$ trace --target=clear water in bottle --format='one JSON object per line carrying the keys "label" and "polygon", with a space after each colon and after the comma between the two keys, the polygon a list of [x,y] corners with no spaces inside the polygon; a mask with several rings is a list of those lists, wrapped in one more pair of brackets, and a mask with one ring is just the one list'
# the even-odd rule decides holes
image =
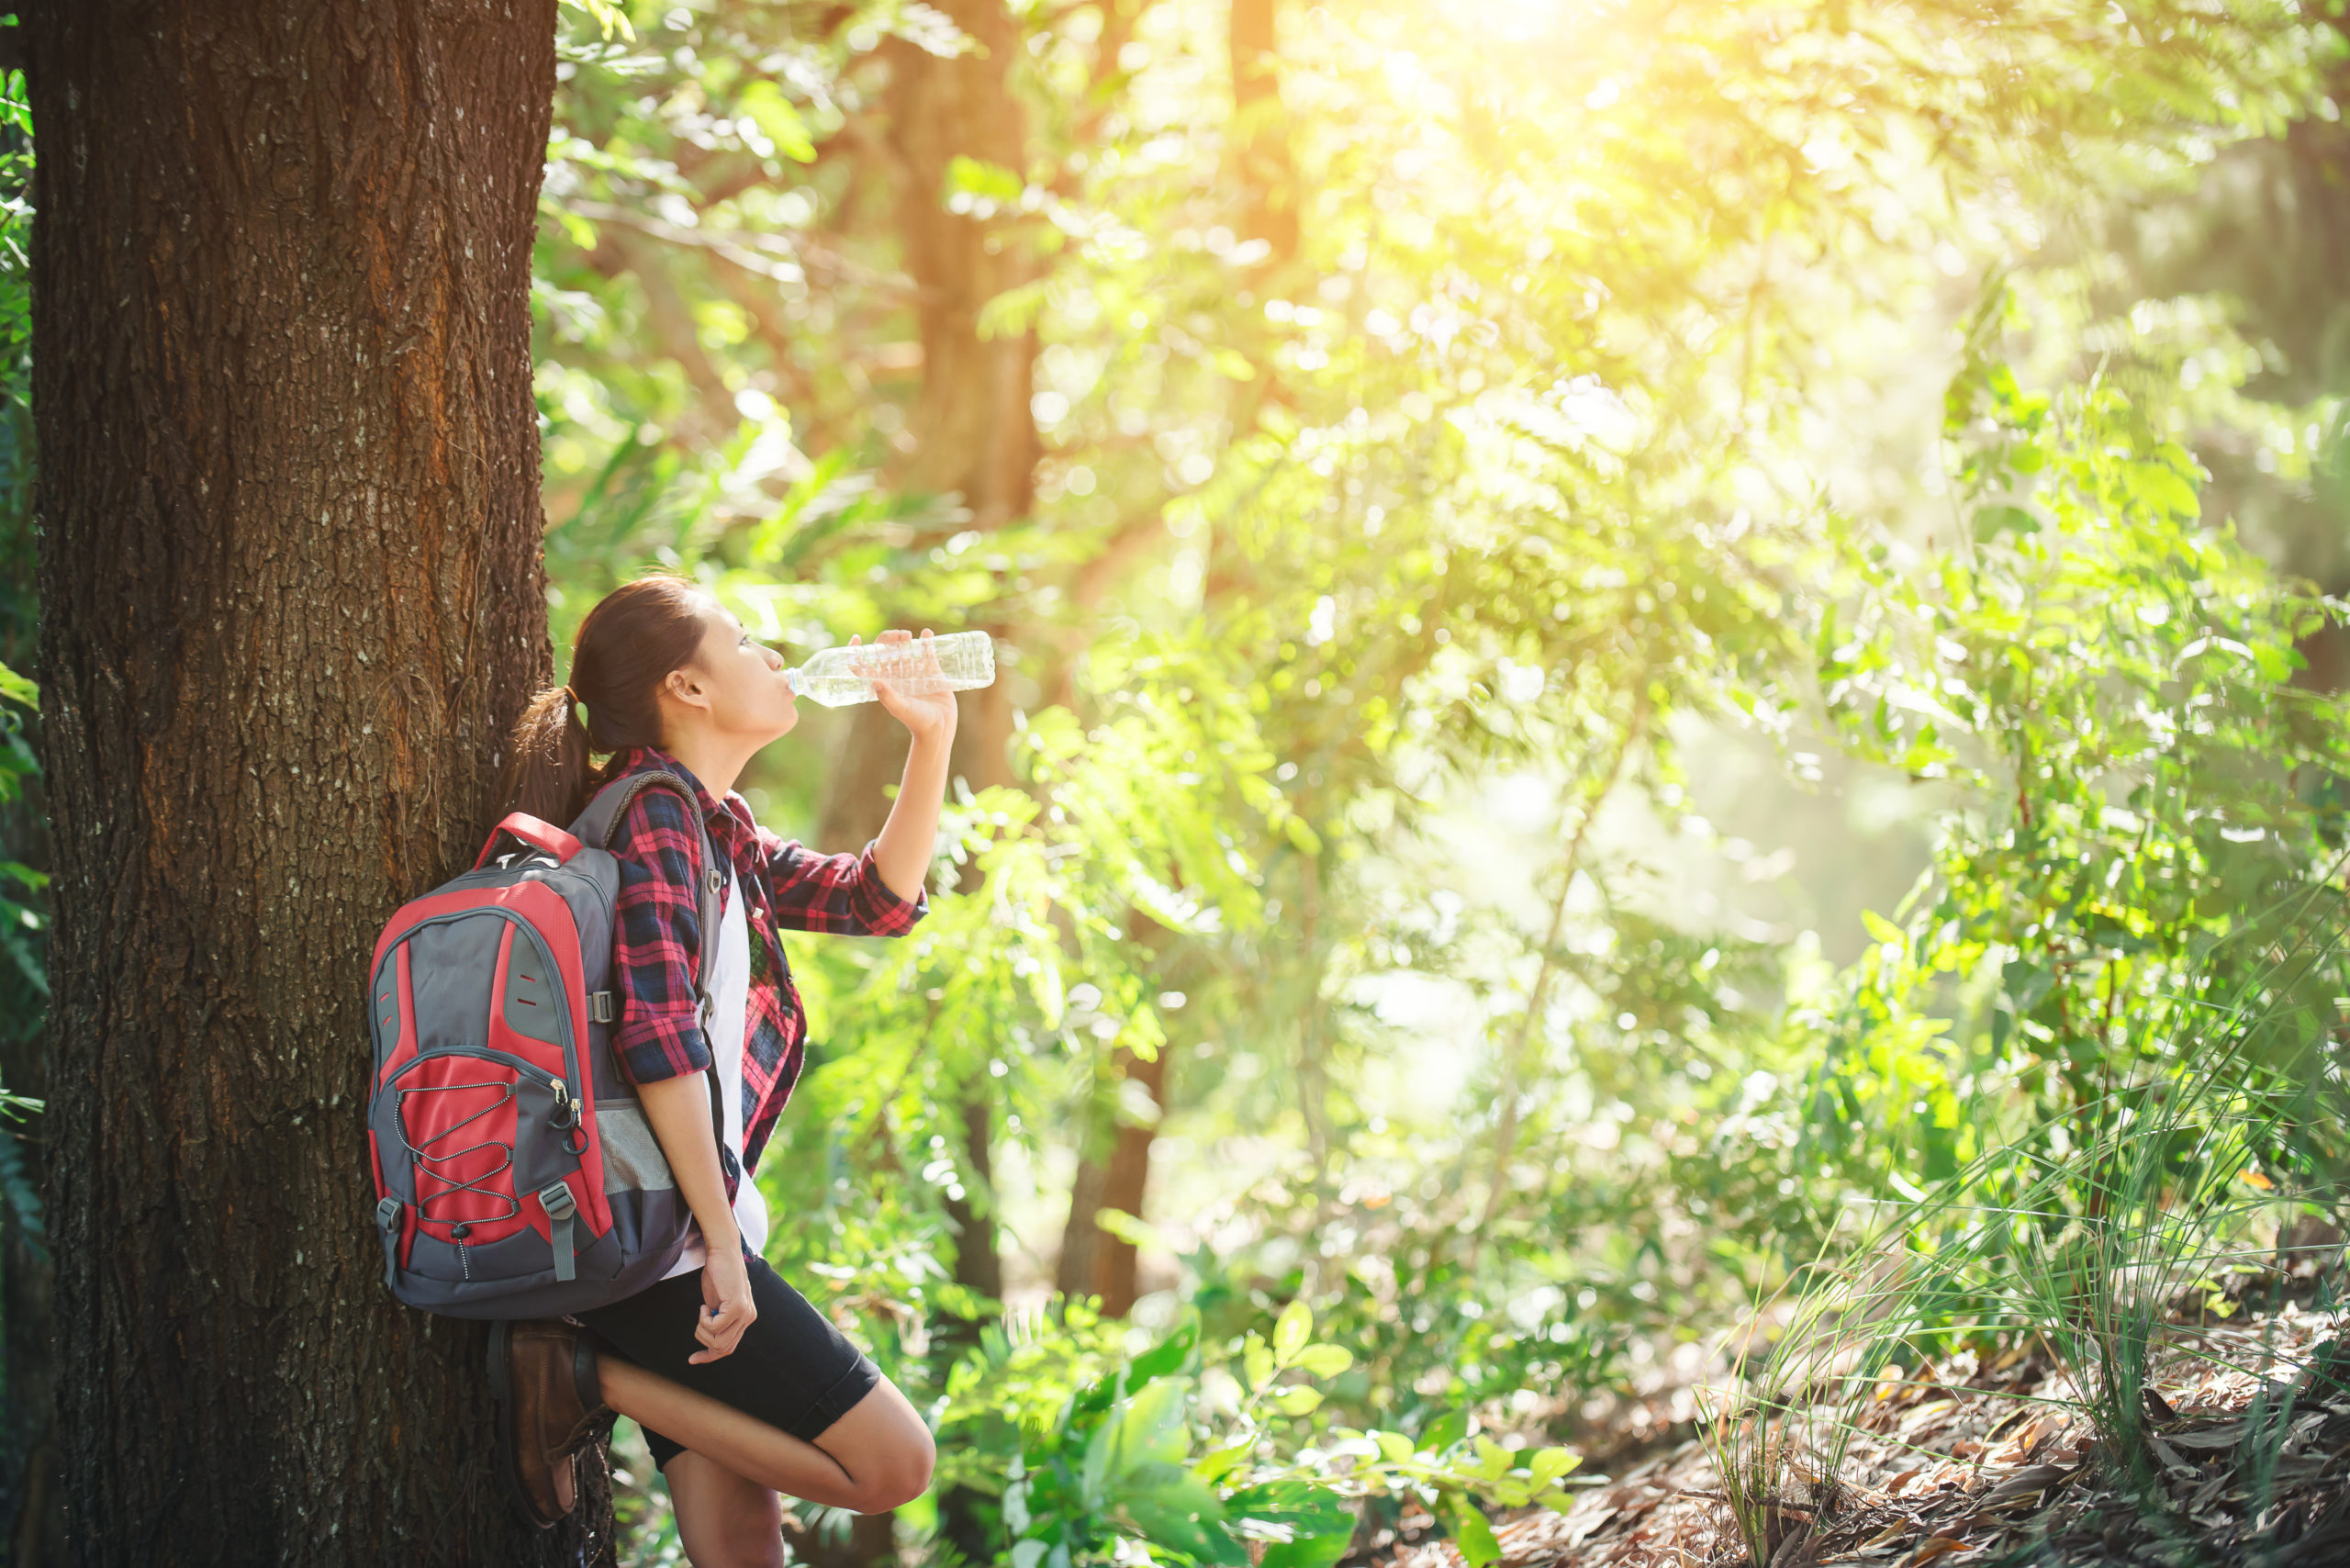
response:
{"label": "clear water in bottle", "polygon": [[901,691],[917,696],[991,686],[995,676],[992,639],[987,632],[972,631],[897,644],[865,644],[830,648],[817,654],[789,673],[794,694],[831,708],[875,700],[874,678],[888,679]]}

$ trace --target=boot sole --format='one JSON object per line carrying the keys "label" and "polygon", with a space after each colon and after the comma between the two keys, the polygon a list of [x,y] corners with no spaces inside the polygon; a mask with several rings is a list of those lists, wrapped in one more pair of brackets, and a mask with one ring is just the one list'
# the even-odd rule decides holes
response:
{"label": "boot sole", "polygon": [[489,1341],[489,1368],[491,1391],[496,1408],[496,1439],[498,1449],[500,1472],[511,1505],[518,1517],[536,1529],[552,1529],[559,1520],[539,1517],[520,1483],[516,1465],[516,1448],[509,1383],[510,1326],[507,1320],[493,1320]]}

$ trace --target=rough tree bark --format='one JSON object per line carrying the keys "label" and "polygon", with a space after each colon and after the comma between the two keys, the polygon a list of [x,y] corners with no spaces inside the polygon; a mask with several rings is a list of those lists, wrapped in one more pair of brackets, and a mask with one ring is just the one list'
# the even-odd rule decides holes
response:
{"label": "rough tree bark", "polygon": [[457,869],[478,844],[503,734],[548,668],[527,304],[534,212],[554,85],[554,0],[382,0],[341,7],[285,0],[50,0],[25,13],[39,155],[34,256],[43,725],[56,856],[52,1109],[61,1465],[73,1560],[82,1562],[544,1563],[609,1558],[609,1500],[591,1497],[578,1524],[543,1536],[511,1520],[493,1465],[480,1326],[420,1316],[389,1299],[366,1218],[364,963],[391,909]]}
{"label": "rough tree bark", "polygon": [[[0,1357],[5,1367],[5,1399],[0,1401],[0,1555],[21,1568],[63,1560],[62,1516],[57,1505],[54,1389],[57,1368],[51,1312],[53,1267],[46,1234],[46,1215],[18,1213],[15,1200],[0,1194]],[[45,1101],[50,1091],[47,1027],[26,1028],[47,1012],[29,986],[12,976],[0,982],[0,1003],[22,1008],[15,1016],[0,1021],[0,1084],[33,1101]],[[48,846],[45,801],[36,778],[15,805],[0,812],[0,858],[45,868],[52,864]],[[28,1113],[0,1126],[0,1177],[39,1184],[46,1161],[47,1125],[41,1114]],[[0,644],[0,660],[24,674],[39,667],[29,654]]]}

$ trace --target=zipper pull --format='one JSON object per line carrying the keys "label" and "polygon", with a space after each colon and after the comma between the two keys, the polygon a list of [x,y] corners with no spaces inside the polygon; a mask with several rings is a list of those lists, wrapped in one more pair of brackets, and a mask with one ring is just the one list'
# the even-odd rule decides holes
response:
{"label": "zipper pull", "polygon": [[559,1076],[551,1081],[554,1104],[549,1119],[549,1126],[558,1129],[568,1129],[576,1126],[579,1119],[576,1103],[572,1100],[566,1081]]}

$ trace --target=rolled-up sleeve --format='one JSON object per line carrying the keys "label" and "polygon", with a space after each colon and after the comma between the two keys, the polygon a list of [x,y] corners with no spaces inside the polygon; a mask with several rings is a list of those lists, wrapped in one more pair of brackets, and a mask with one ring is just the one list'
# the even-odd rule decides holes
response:
{"label": "rolled-up sleeve", "polygon": [[763,828],[756,831],[765,882],[776,921],[781,928],[837,935],[901,936],[928,912],[926,888],[912,900],[903,899],[890,888],[878,871],[873,840],[856,854],[816,855],[796,841],[786,841]]}
{"label": "rolled-up sleeve", "polygon": [[687,820],[685,802],[666,790],[645,790],[630,803],[613,832],[612,849],[619,861],[621,882],[616,906],[614,980],[621,997],[614,1047],[624,1075],[639,1085],[708,1069],[712,1058],[699,1018],[694,975],[702,940],[695,893],[699,845]]}

